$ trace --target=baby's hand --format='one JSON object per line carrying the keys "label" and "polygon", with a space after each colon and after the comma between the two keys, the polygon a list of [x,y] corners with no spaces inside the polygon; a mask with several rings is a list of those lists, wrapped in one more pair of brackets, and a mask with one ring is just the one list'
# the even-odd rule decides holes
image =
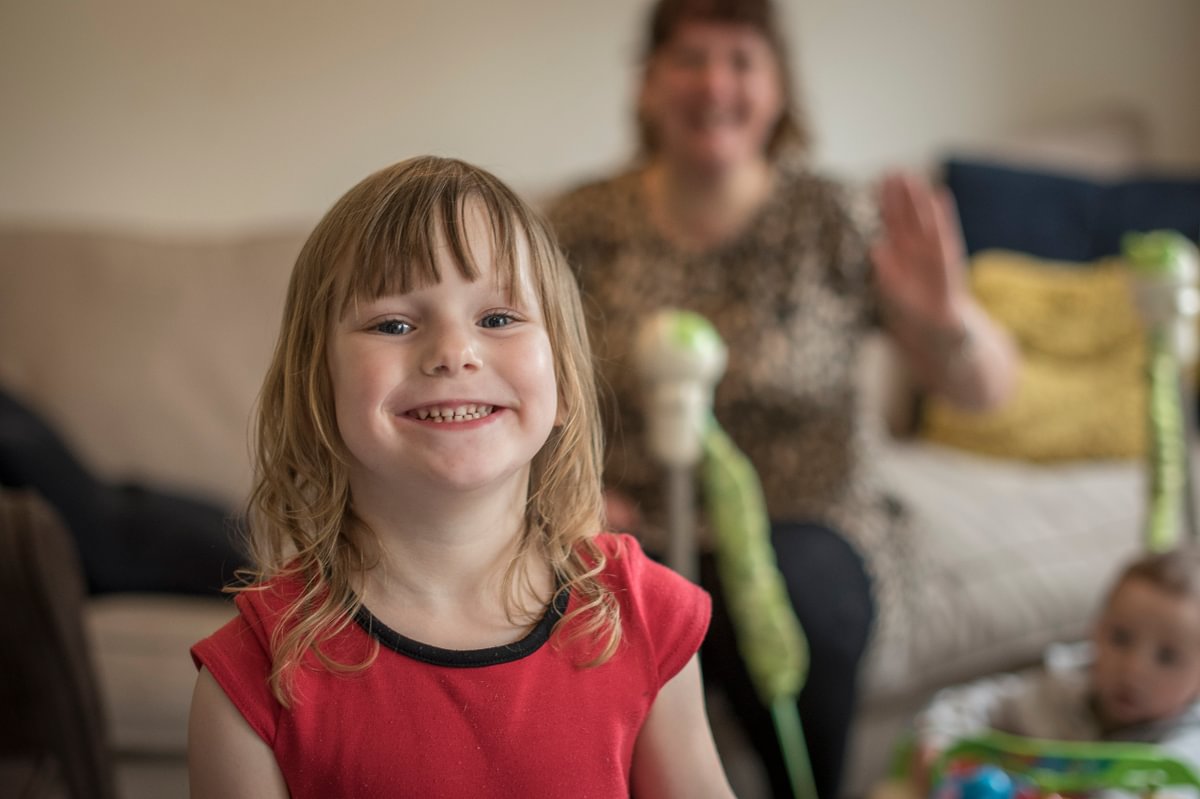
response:
{"label": "baby's hand", "polygon": [[917,743],[913,748],[910,770],[912,782],[917,796],[927,797],[931,789],[930,780],[933,767],[941,751],[929,743]]}

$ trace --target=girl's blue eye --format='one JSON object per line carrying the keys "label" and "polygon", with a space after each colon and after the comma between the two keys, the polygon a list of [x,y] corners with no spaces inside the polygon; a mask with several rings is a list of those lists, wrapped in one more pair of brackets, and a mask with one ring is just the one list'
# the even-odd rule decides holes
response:
{"label": "girl's blue eye", "polygon": [[512,315],[507,313],[489,313],[482,318],[480,322],[480,326],[486,328],[493,329],[505,327],[516,321]]}
{"label": "girl's blue eye", "polygon": [[391,319],[379,323],[374,326],[375,331],[388,335],[404,335],[412,331],[412,327],[409,323],[396,319]]}

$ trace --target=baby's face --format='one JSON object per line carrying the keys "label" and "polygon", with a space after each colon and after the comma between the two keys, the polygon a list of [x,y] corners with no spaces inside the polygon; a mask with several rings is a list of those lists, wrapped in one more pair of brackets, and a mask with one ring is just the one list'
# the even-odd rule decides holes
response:
{"label": "baby's face", "polygon": [[1132,578],[1120,585],[1100,618],[1094,633],[1095,657],[1092,673],[1092,684],[1103,722],[1111,729],[1170,717],[1182,711],[1200,695],[1200,603],[1193,598],[1173,595],[1142,579]]}

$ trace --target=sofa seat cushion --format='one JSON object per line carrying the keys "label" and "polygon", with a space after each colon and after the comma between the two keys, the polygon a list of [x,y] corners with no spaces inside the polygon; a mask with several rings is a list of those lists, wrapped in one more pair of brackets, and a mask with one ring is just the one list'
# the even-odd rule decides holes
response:
{"label": "sofa seat cushion", "polygon": [[878,629],[863,677],[863,702],[877,706],[899,703],[943,685],[1036,662],[1049,642],[1082,638],[1104,590],[1121,563],[1141,549],[1143,479],[1139,462],[1105,461],[1042,465],[986,458],[927,443],[892,444],[883,450],[878,464],[888,485],[913,513],[912,540],[904,542],[901,578],[908,583],[900,593],[910,606],[892,617],[904,620],[903,629]]}
{"label": "sofa seat cushion", "polygon": [[87,603],[85,619],[113,747],[120,754],[183,756],[186,751],[187,719],[197,672],[189,653],[190,647],[232,618],[237,613],[231,599],[140,594],[115,594],[94,597]]}

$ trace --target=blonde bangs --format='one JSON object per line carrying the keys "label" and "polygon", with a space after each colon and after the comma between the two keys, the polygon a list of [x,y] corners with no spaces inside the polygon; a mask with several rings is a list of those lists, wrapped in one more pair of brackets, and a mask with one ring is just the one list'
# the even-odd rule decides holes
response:
{"label": "blonde bangs", "polygon": [[[491,232],[490,248],[500,287],[507,293],[519,284],[520,244],[533,238],[528,217],[519,212],[520,200],[495,179],[468,168],[440,170],[435,174],[424,174],[418,169],[402,170],[390,168],[367,178],[360,186],[363,192],[346,197],[345,217],[358,223],[343,233],[349,243],[339,260],[340,277],[335,298],[339,317],[344,317],[356,301],[406,293],[442,282],[438,264],[439,249],[446,248],[461,277],[473,283],[483,272],[474,258],[468,236],[468,215],[481,212]],[[534,275],[540,271],[535,263]]]}

